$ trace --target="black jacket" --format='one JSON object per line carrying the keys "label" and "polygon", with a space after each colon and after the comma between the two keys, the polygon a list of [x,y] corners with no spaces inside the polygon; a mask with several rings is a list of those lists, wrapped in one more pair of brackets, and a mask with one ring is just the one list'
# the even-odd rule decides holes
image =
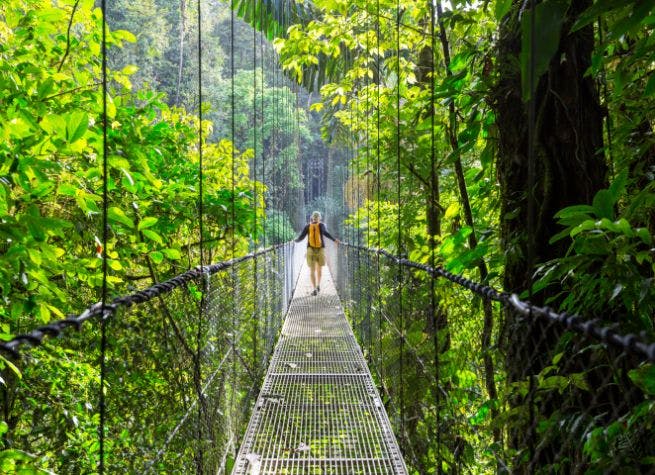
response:
{"label": "black jacket", "polygon": [[[319,223],[319,229],[321,237],[321,247],[325,247],[324,236],[335,242],[335,239],[327,230],[323,223]],[[299,236],[294,241],[298,242],[302,241],[308,233],[309,229],[309,223],[303,229]],[[309,241],[308,246],[309,248]]]}

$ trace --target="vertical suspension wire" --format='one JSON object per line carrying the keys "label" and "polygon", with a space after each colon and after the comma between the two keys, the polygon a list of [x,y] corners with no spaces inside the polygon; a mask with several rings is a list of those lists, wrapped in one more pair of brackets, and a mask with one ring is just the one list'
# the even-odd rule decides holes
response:
{"label": "vertical suspension wire", "polygon": [[[231,229],[231,258],[235,258],[236,246],[236,223],[235,196],[236,192],[235,173],[236,149],[236,139],[235,126],[236,120],[235,107],[236,103],[235,98],[235,49],[234,45],[235,37],[235,0],[230,0],[230,114],[230,129],[232,146],[231,149],[231,168],[230,172],[231,176],[231,221],[230,225]],[[234,418],[235,413],[236,395],[236,365],[237,361],[236,354],[235,336],[237,332],[237,280],[236,267],[231,267],[232,282],[231,337],[230,335],[231,357],[231,369],[230,408],[231,418]],[[235,445],[235,450],[239,449]]]}
{"label": "vertical suspension wire", "polygon": [[[266,117],[264,91],[265,93],[266,67],[266,62],[264,44],[264,36],[263,31],[265,31],[263,9],[261,6],[259,12],[260,29],[262,32],[259,38],[259,43],[261,67],[261,80],[260,103],[261,116],[260,120],[262,129],[261,134],[262,140],[261,181],[264,188],[266,187],[266,167],[265,169],[266,156],[264,148],[264,142],[265,120]],[[267,215],[264,216],[262,243],[262,247],[266,247],[267,243],[266,227],[265,226]],[[263,188],[262,193],[262,201],[264,204],[264,208],[266,209],[266,192]],[[252,1],[257,2],[257,0]]]}
{"label": "vertical suspension wire", "polygon": [[[257,122],[257,33],[255,15],[257,0],[252,0],[253,16],[252,28],[253,32],[253,81],[252,85],[253,91],[253,168],[253,229],[252,233],[253,251],[257,249],[258,221],[258,203],[257,160],[258,147]],[[253,257],[253,294],[252,292],[253,312],[252,316],[253,324],[253,366],[255,370],[255,374],[259,374],[258,353],[259,314],[258,269],[258,256]]]}
{"label": "vertical suspension wire", "polygon": [[[280,127],[280,142],[286,139],[287,133],[288,97],[286,87],[286,79],[281,68],[281,62],[278,54],[278,67],[280,71],[280,96],[283,101],[282,103]],[[283,172],[285,177],[289,177],[289,166],[288,153],[283,153]],[[285,314],[289,303],[286,292],[286,283],[284,279],[282,282],[283,296],[284,301],[282,309]],[[288,203],[287,188],[282,186],[283,193],[280,208],[288,208],[288,206],[282,205]],[[285,255],[282,249],[278,263],[278,270],[283,274]],[[284,241],[284,232],[285,228],[283,218],[280,222],[279,244]],[[281,16],[283,25],[286,21],[286,6],[287,2],[283,2]],[[286,215],[286,210],[280,210],[285,212],[282,216]]]}
{"label": "vertical suspension wire", "polygon": [[361,252],[359,248],[361,244],[360,184],[360,144],[359,140],[360,136],[359,125],[359,92],[357,86],[357,80],[353,85],[351,108],[350,107],[351,119],[351,128],[354,132],[352,139],[352,165],[354,170],[353,175],[353,196],[355,207],[355,220],[356,224],[355,231],[355,241],[357,245],[355,252],[356,264],[353,275],[355,286],[355,295],[357,324],[361,335],[363,322],[361,296],[362,296],[361,267]]}
{"label": "vertical suspension wire", "polygon": [[[350,134],[348,148],[349,155],[348,160],[348,165],[350,169],[349,176],[349,205],[356,205],[356,193],[355,188],[356,178],[355,149],[355,139],[353,131],[354,124],[353,113],[353,101],[349,101],[349,110]],[[353,252],[353,259],[349,259],[350,268],[349,273],[351,282],[350,289],[352,296],[351,301],[356,303],[357,290],[356,267],[358,263],[357,259],[358,255],[356,252]],[[350,227],[350,241],[359,244],[357,240],[357,231],[359,224],[357,221],[358,215],[358,210],[356,207],[355,212],[355,225]],[[349,70],[352,66],[352,57],[349,56]],[[357,317],[356,312],[353,312],[353,318]],[[354,86],[353,88],[353,97],[354,95]]]}
{"label": "vertical suspension wire", "polygon": [[[261,135],[262,139],[261,162],[262,202],[264,206],[264,213],[262,231],[262,246],[267,247],[267,233],[270,226],[268,223],[267,202],[266,198],[271,192],[267,189],[266,180],[266,159],[268,155],[264,148],[264,133],[266,129],[265,123],[267,116],[265,108],[266,57],[265,52],[263,31],[267,30],[264,24],[265,17],[263,13],[264,9],[260,7],[259,14],[260,29],[262,33],[259,38],[259,44],[261,63],[260,105],[261,113]],[[265,365],[265,361],[272,349],[271,312],[270,298],[271,294],[270,269],[270,258],[268,254],[264,258],[264,266],[265,296],[263,312],[265,316],[265,327],[264,331],[265,339],[265,347],[262,357],[263,369]]]}
{"label": "vertical suspension wire", "polygon": [[[371,248],[370,237],[371,226],[370,205],[370,178],[371,174],[370,165],[369,117],[370,99],[370,79],[369,75],[370,69],[370,22],[369,1],[366,0],[365,9],[366,7],[366,42],[365,46],[366,52],[366,67],[365,88],[366,92],[365,103],[365,132],[366,154],[366,191],[365,195],[366,203],[366,217],[367,221],[366,236],[366,247]],[[366,304],[367,320],[368,358],[370,365],[371,357],[372,336],[371,313],[371,305],[372,301],[371,292],[371,277],[370,254],[367,252],[366,281],[366,290],[367,306]]]}
{"label": "vertical suspension wire", "polygon": [[361,221],[360,204],[361,200],[360,189],[360,177],[361,173],[360,164],[360,149],[359,96],[360,92],[355,85],[353,89],[353,103],[351,109],[351,121],[354,128],[353,147],[353,157],[355,172],[354,174],[356,186],[354,190],[356,220],[357,225],[356,230],[356,242],[359,247],[361,244]]}
{"label": "vertical suspension wire", "polygon": [[[203,182],[203,130],[202,91],[202,0],[198,0],[197,24],[198,83],[198,134],[198,179],[199,183],[198,192],[199,247],[199,262],[202,269],[204,265],[204,206],[203,201],[204,197]],[[198,423],[197,421],[198,463],[199,472],[203,472],[203,429],[202,424],[203,416],[201,360],[203,323],[206,298],[206,289],[202,288],[198,311],[198,326],[196,338],[195,373],[195,383],[198,400],[197,409]],[[208,279],[202,281],[208,284]]]}
{"label": "vertical suspension wire", "polygon": [[[440,408],[441,403],[440,390],[440,354],[439,331],[436,313],[435,279],[430,277],[430,315],[433,332],[434,361],[435,369],[435,385],[436,455],[437,474],[442,474],[441,447]],[[436,159],[435,114],[436,76],[435,56],[436,46],[435,11],[434,0],[430,0],[429,4],[430,22],[430,44],[431,50],[430,73],[430,120],[431,124],[430,145],[430,158],[431,176],[436,177],[435,163]],[[436,244],[434,235],[430,233],[430,265],[434,270],[436,266],[435,253]],[[436,180],[432,180],[431,185],[431,207],[436,206]],[[434,233],[434,228],[429,231]]]}
{"label": "vertical suspension wire", "polygon": [[204,215],[203,192],[203,132],[202,123],[203,119],[202,102],[202,11],[201,4],[202,0],[198,0],[197,24],[198,32],[198,44],[197,48],[198,60],[198,113],[199,129],[198,152],[199,161],[198,170],[199,192],[198,214],[199,224],[199,257],[200,265],[204,266]]}
{"label": "vertical suspension wire", "polygon": [[[397,56],[396,71],[397,90],[396,101],[396,124],[397,128],[396,147],[397,185],[397,204],[398,208],[397,221],[397,250],[399,260],[402,256],[402,214],[401,191],[401,123],[400,118],[401,96],[400,38],[401,14],[402,16],[400,0],[397,0],[396,39]],[[403,272],[401,263],[399,261],[398,266],[398,302],[400,326],[400,335],[399,375],[400,383],[399,387],[400,395],[400,413],[401,433],[404,433],[404,377],[403,373],[404,369],[404,342],[405,334],[403,308]]]}
{"label": "vertical suspension wire", "polygon": [[[381,79],[382,75],[382,60],[380,52],[380,37],[381,33],[380,22],[380,1],[376,0],[376,38],[377,72],[376,123],[376,210],[376,215],[377,224],[376,231],[377,235],[376,244],[377,248],[381,249],[381,207],[380,203],[381,199],[381,164],[380,125],[381,121],[380,112]],[[383,321],[382,306],[380,254],[376,252],[376,278],[378,313],[378,354],[379,358],[378,367],[380,372],[382,384],[384,375],[383,369],[384,367],[382,347],[382,327]]]}
{"label": "vertical suspension wire", "polygon": [[[282,88],[281,84],[282,80],[279,68],[280,66],[279,55],[275,51],[275,92],[276,96],[275,105],[275,134],[276,138],[275,142],[277,147],[276,151],[278,160],[283,161],[279,164],[281,174],[284,174],[284,162],[285,158],[282,152],[281,145],[282,141],[281,124],[281,115],[282,111],[281,102],[283,98],[282,95]],[[276,244],[281,242],[283,215],[282,187],[278,186],[278,205],[277,203],[279,214],[276,223],[277,223]]]}
{"label": "vertical suspension wire", "polygon": [[[280,101],[278,74],[278,62],[277,53],[273,52],[273,118],[272,139],[275,155],[275,159],[279,160],[281,155],[279,152],[279,99]],[[274,244],[278,244],[280,235],[280,222],[282,217],[281,208],[280,191],[278,187],[276,199],[277,214],[275,222],[275,240]],[[276,168],[274,164],[273,171]],[[274,174],[273,177],[275,179]]]}
{"label": "vertical suspension wire", "polygon": [[107,121],[108,117],[107,100],[108,87],[107,78],[107,40],[106,36],[107,24],[106,18],[107,12],[106,0],[101,0],[102,20],[101,24],[102,30],[101,40],[102,44],[102,85],[103,149],[102,166],[103,172],[102,195],[103,204],[102,215],[102,276],[101,303],[103,311],[101,323],[100,362],[99,415],[99,456],[98,471],[100,475],[105,475],[105,435],[106,413],[105,388],[106,380],[107,327],[106,308],[108,297],[108,287],[107,283],[108,271],[107,253],[108,235],[108,154],[108,134]]}
{"label": "vertical suspension wire", "polygon": [[[292,92],[288,78],[283,73],[284,87],[284,119],[283,124],[284,136],[290,140],[289,136],[291,133],[290,129],[291,119],[290,121],[291,114]],[[285,176],[291,177],[292,161],[290,158],[290,153],[285,153],[285,168],[286,172]],[[285,189],[285,198],[284,202],[287,203],[288,213],[288,218],[291,219],[291,209],[288,204],[291,197],[289,192]],[[282,237],[282,243],[286,239],[286,235],[283,232]],[[291,142],[288,147],[292,151]]]}
{"label": "vertical suspension wire", "polygon": [[235,37],[235,0],[230,0],[230,7],[231,11],[230,20],[230,82],[231,92],[230,96],[231,108],[230,120],[231,126],[231,139],[232,143],[231,154],[231,203],[231,226],[232,230],[231,251],[231,257],[234,258],[236,250],[236,208],[235,204],[236,182],[235,166],[236,156],[236,113],[235,109],[236,105],[235,94],[235,49],[234,45]]}
{"label": "vertical suspension wire", "polygon": [[[299,176],[302,176],[302,165],[301,167],[302,159],[301,145],[300,130],[300,92],[303,85],[299,84],[297,86],[295,98],[296,100],[294,113],[295,111],[295,138],[297,146],[298,154],[297,164]],[[301,191],[299,191],[297,196],[300,196]],[[292,276],[293,279],[293,273]]]}

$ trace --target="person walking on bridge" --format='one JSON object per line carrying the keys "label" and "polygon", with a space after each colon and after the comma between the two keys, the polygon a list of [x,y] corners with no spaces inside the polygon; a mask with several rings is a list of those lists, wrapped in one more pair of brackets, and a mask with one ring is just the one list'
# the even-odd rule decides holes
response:
{"label": "person walking on bridge", "polygon": [[305,226],[295,241],[300,242],[309,234],[306,258],[307,264],[309,268],[311,282],[314,289],[311,294],[315,296],[320,292],[320,285],[322,274],[322,268],[325,264],[325,245],[324,238],[326,237],[332,240],[338,245],[340,240],[332,236],[321,221],[321,213],[318,211],[314,211],[311,216],[310,223]]}

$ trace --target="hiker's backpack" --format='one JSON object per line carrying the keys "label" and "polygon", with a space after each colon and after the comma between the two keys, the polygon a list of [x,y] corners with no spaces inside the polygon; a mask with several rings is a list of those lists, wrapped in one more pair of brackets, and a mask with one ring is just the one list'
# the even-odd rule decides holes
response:
{"label": "hiker's backpack", "polygon": [[322,246],[321,236],[320,229],[320,223],[309,223],[309,246],[313,248],[321,248]]}

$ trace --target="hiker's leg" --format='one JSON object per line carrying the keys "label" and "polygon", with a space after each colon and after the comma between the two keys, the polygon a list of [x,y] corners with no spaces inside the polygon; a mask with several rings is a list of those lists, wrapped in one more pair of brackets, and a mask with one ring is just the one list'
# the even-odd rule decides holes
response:
{"label": "hiker's leg", "polygon": [[309,267],[310,277],[310,278],[312,285],[313,288],[316,288],[316,278],[315,274],[316,262],[313,261]]}
{"label": "hiker's leg", "polygon": [[319,262],[316,262],[315,265],[317,276],[317,282],[315,286],[316,287],[320,287],[321,280],[322,274],[322,267]]}

